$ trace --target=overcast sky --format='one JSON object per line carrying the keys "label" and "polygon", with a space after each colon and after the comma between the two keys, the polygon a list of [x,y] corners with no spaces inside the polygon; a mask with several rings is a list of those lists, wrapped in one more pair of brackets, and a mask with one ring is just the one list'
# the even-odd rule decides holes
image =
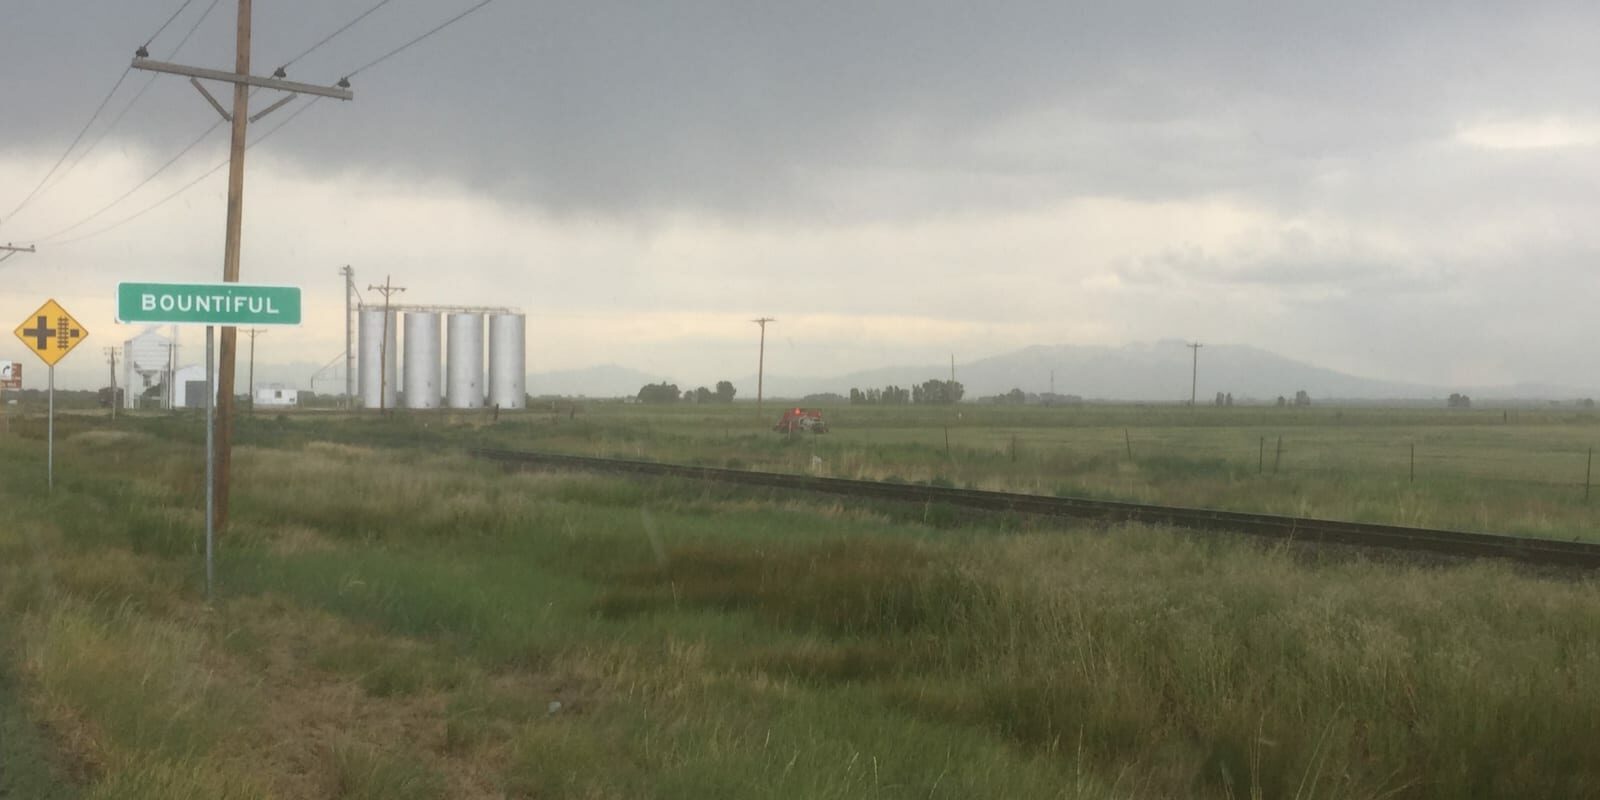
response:
{"label": "overcast sky", "polygon": [[[512,305],[529,312],[529,371],[618,363],[699,385],[754,372],[758,316],[772,316],[766,368],[783,375],[827,375],[892,364],[974,359],[1031,344],[1114,344],[1170,338],[1248,344],[1361,375],[1452,386],[1540,380],[1592,388],[1600,290],[1600,6],[1591,2],[859,2],[498,2],[353,79],[355,102],[320,101],[248,154],[243,280],[305,286],[308,324],[261,339],[262,361],[325,362],[343,350],[341,264],[354,265],[362,288],[391,274],[409,302]],[[69,173],[0,226],[0,243],[40,241],[39,252],[0,263],[0,322],[9,327],[53,295],[91,329],[90,345],[61,364],[63,385],[103,384],[100,349],[137,331],[112,324],[116,281],[220,279],[226,170],[137,219],[93,237],[207,172],[226,157],[226,125],[127,200],[57,237],[140,182],[218,119],[182,77],[161,76],[102,140],[100,133],[148,79],[132,72],[83,143],[100,142]],[[0,215],[8,214],[50,168],[141,45],[182,0],[5,0],[0,47]],[[472,4],[475,0],[395,0],[288,69],[292,79],[327,84]],[[373,5],[374,0],[256,3],[254,71],[263,75]],[[230,68],[234,2],[219,3],[174,60]],[[166,59],[210,1],[195,0],[150,47]],[[303,99],[252,126],[259,136],[295,111]],[[8,335],[0,359],[34,360]]]}

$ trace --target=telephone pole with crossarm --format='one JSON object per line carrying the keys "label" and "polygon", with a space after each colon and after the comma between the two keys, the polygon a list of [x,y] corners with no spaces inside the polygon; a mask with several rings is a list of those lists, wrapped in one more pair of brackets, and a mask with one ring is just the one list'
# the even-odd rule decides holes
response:
{"label": "telephone pole with crossarm", "polygon": [[[231,135],[223,281],[229,283],[239,282],[243,200],[244,164],[248,126],[303,94],[352,101],[348,80],[341,79],[335,87],[289,81],[281,67],[270,78],[250,75],[251,49],[252,0],[238,0],[235,64],[233,72],[174,64],[150,59],[146,48],[140,46],[131,65],[134,69],[185,76],[219,114],[232,125]],[[222,329],[218,367],[214,452],[216,460],[216,485],[212,520],[218,533],[225,530],[228,518],[237,338],[237,328],[225,325]],[[286,92],[286,96],[252,116],[248,111],[251,87]],[[233,85],[232,113],[227,112],[200,82],[203,78]]]}

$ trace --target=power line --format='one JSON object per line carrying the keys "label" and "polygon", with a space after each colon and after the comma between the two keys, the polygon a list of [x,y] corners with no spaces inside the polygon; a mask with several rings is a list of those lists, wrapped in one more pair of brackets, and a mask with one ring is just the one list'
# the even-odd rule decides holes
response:
{"label": "power line", "polygon": [[208,136],[223,125],[225,120],[219,119],[170,159],[129,190],[86,217],[73,224],[37,240],[39,242],[48,243],[55,238],[72,231],[93,220],[120,203],[152,181],[197,146]]}
{"label": "power line", "polygon": [[51,168],[39,182],[10,213],[0,219],[0,227],[23,210],[38,194],[40,190],[55,173],[94,123],[131,71],[131,65],[124,69],[112,88],[100,102],[91,116]]}
{"label": "power line", "polygon": [[[131,65],[124,69],[110,90],[96,107],[93,113],[45,175],[10,213],[0,218],[0,227],[27,207],[56,173],[100,116],[128,76],[132,69]],[[148,45],[161,35],[194,0],[185,0],[182,4],[149,38],[140,50],[142,55]]]}
{"label": "power line", "polygon": [[[225,159],[204,173],[152,204],[106,227],[74,237],[54,242],[55,246],[59,247],[75,243],[107,233],[135,220],[173,200],[228,166],[229,161]],[[255,140],[247,145],[247,150],[263,141],[290,123],[297,117],[315,105],[322,98],[313,98],[311,102],[298,108],[275,126],[269,129]]]}
{"label": "power line", "polygon": [[297,61],[315,51],[360,22],[368,16],[385,6],[393,0],[381,0],[341,27],[326,36],[302,52],[284,62],[279,69],[282,72]]}
{"label": "power line", "polygon": [[346,80],[396,55],[428,38],[491,3],[494,0],[479,0],[481,1],[413,39],[350,72],[345,76]]}
{"label": "power line", "polygon": [[[153,74],[148,77],[135,95],[100,132],[90,144],[79,153],[62,173],[57,178],[50,188],[60,185],[73,171],[118,125],[131,109],[139,102],[155,81],[158,76]],[[177,56],[221,0],[213,0],[190,27],[168,57],[170,61]]]}
{"label": "power line", "polygon": [[[349,72],[346,79],[372,68],[427,39],[490,4],[494,0],[481,0],[477,3],[399,46]],[[153,204],[108,226],[86,234],[52,242],[58,246],[74,243],[109,232],[154,210],[182,194],[227,165],[226,161]],[[208,129],[165,164],[133,188],[86,218],[37,241],[53,240],[96,218],[144,186],[168,168],[219,126],[220,122]],[[376,4],[339,29],[328,35],[307,50],[286,62],[285,66],[319,48],[393,0],[380,0]],[[254,146],[278,131],[316,103],[319,98],[314,98],[312,102],[298,109],[247,147]],[[69,154],[110,99],[112,93],[108,93],[93,117],[63,155],[61,161]],[[151,38],[152,42],[192,0],[187,1]],[[131,67],[125,71],[112,92],[120,86]],[[45,180],[61,165],[59,160]],[[23,205],[37,192],[37,187]]]}
{"label": "power line", "polygon": [[161,26],[157,31],[148,38],[144,45],[145,49],[168,28],[177,18],[194,0],[185,0],[182,4]]}

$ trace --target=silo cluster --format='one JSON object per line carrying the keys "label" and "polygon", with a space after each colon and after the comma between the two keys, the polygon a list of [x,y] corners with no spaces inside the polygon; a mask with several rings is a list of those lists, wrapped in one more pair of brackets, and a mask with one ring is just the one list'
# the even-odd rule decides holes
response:
{"label": "silo cluster", "polygon": [[[395,408],[397,387],[404,386],[404,407],[411,409],[432,409],[446,405],[453,409],[478,409],[487,406],[518,410],[526,406],[525,381],[525,315],[497,310],[436,310],[402,308],[404,329],[404,372],[402,377],[397,368],[396,311],[389,311],[386,332],[384,310],[364,307],[360,313],[360,397],[366,408],[380,408],[379,386],[386,386],[382,407]],[[485,321],[488,317],[487,372],[485,354]],[[441,315],[444,338],[441,346]],[[379,366],[386,360],[387,371]]]}

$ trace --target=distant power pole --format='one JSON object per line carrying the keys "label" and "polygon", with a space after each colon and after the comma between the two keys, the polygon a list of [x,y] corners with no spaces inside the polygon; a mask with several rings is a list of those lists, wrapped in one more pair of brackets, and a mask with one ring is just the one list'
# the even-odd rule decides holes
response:
{"label": "distant power pole", "polygon": [[107,355],[110,372],[110,396],[111,419],[116,420],[116,411],[119,401],[117,393],[116,370],[118,347],[104,347],[103,352]]}
{"label": "distant power pole", "polygon": [[356,289],[353,281],[354,271],[350,265],[346,265],[339,270],[345,279],[346,300],[345,313],[345,367],[346,371],[345,392],[345,408],[354,409],[354,402],[356,373],[354,368],[352,318]]}
{"label": "distant power pole", "polygon": [[248,380],[249,408],[249,412],[252,418],[254,414],[255,392],[255,387],[253,375],[256,336],[267,332],[267,329],[252,328],[242,331],[250,337],[250,346]]}
{"label": "distant power pole", "polygon": [[392,285],[390,276],[386,276],[386,281],[384,285],[378,286],[369,285],[369,291],[376,291],[382,293],[384,297],[383,318],[383,330],[380,340],[380,384],[379,388],[380,414],[386,412],[387,362],[387,344],[389,328],[390,306],[390,299],[392,295],[404,292],[406,287],[397,287]]}
{"label": "distant power pole", "polygon": [[758,359],[758,417],[763,416],[764,376],[764,350],[765,330],[767,323],[777,321],[772,318],[761,317],[752,321],[761,327],[760,349]]}
{"label": "distant power pole", "polygon": [[1197,366],[1198,350],[1205,345],[1198,343],[1193,343],[1187,345],[1193,352],[1192,376],[1191,389],[1191,401],[1190,406],[1194,409],[1196,402],[1197,372]]}

